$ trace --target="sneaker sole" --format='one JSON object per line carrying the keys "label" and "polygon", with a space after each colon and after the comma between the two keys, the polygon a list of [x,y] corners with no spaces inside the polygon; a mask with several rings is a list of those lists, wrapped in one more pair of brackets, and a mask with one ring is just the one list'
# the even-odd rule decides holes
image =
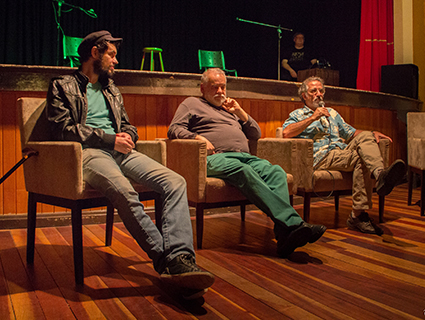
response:
{"label": "sneaker sole", "polygon": [[312,230],[308,227],[300,227],[292,232],[286,240],[285,243],[287,245],[283,245],[279,247],[278,248],[278,254],[280,257],[285,258],[291,254],[292,253],[293,253],[296,248],[301,247],[307,244],[312,235]]}
{"label": "sneaker sole", "polygon": [[161,274],[161,279],[165,282],[183,288],[198,290],[202,290],[210,287],[214,283],[215,279],[214,275],[203,272],[187,272],[189,273],[177,274],[178,275]]}
{"label": "sneaker sole", "polygon": [[382,187],[378,190],[377,191],[378,195],[383,196],[385,196],[389,194],[393,189],[403,178],[405,174],[406,170],[406,166],[404,162],[400,160],[398,160],[393,163],[390,167],[388,172],[385,178],[384,179],[384,183]]}

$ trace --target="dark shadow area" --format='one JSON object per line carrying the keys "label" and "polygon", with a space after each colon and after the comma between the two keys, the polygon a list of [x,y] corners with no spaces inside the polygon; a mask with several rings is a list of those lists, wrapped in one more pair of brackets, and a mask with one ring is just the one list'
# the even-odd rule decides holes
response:
{"label": "dark shadow area", "polygon": [[[3,265],[5,278],[13,289],[13,294],[36,291],[49,292],[72,302],[99,301],[118,298],[124,302],[133,297],[135,302],[145,298],[149,301],[153,299],[182,314],[191,313],[195,315],[202,315],[208,313],[202,306],[204,302],[203,297],[192,300],[185,300],[182,296],[180,289],[163,283],[152,268],[152,262],[129,258],[128,259],[100,250],[95,247],[84,247],[85,261],[85,285],[75,285],[73,265],[53,254],[49,257],[47,252],[58,252],[71,253],[72,246],[36,244],[36,258],[34,264],[30,265],[18,258],[18,252],[26,252],[26,247],[20,247],[1,250],[0,257],[13,257],[16,261],[20,260],[22,265],[16,265],[16,273],[12,274],[11,269],[4,260],[0,259],[0,266]],[[44,261],[58,259],[63,268],[52,266],[52,261]],[[97,285],[99,278],[105,283],[107,287]],[[131,312],[131,305],[126,306]],[[46,276],[48,269],[50,276]],[[133,283],[140,283],[139,287]],[[125,286],[119,286],[125,282]]]}
{"label": "dark shadow area", "polygon": [[[310,0],[265,1],[243,0],[209,2],[190,0],[174,1],[160,0],[125,1],[77,0],[68,0],[64,2],[88,10],[92,8],[97,17],[87,14],[83,11],[63,5],[60,21],[64,36],[83,37],[91,32],[104,29],[111,31],[113,35],[125,38],[118,56],[120,63],[117,68],[139,70],[144,47],[158,47],[163,49],[164,70],[174,72],[199,73],[197,50],[219,50],[224,52],[227,66],[237,70],[239,76],[256,78],[277,79],[278,69],[278,33],[276,28],[239,21],[235,18],[286,28],[294,31],[283,31],[280,44],[281,52],[293,45],[292,35],[297,31],[305,32],[306,46],[312,49],[318,59],[329,62],[332,68],[340,71],[340,86],[354,88],[356,79],[360,32],[360,0],[350,1],[326,0],[322,1]],[[3,18],[0,22],[2,32],[0,36],[0,64],[57,65],[58,30],[55,20],[57,1],[8,1],[2,3]],[[62,44],[58,45],[61,53]],[[67,63],[60,59],[62,65]]]}

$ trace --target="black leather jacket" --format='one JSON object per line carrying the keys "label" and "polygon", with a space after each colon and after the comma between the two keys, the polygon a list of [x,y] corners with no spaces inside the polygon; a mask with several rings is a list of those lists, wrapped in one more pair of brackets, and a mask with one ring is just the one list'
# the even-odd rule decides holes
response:
{"label": "black leather jacket", "polygon": [[[115,141],[115,135],[106,133],[101,129],[91,127],[86,125],[86,121],[88,109],[87,91],[86,91],[89,80],[82,72],[77,71],[72,74],[53,78],[50,83],[49,89],[47,95],[47,104],[46,108],[47,116],[51,129],[52,138],[56,140],[76,141],[81,143],[84,147],[101,148],[114,150]],[[107,105],[111,112],[111,118],[116,133],[125,132],[130,135],[134,143],[138,140],[137,128],[130,124],[128,116],[124,108],[122,95],[111,79],[99,79],[102,85],[102,92],[106,99]]]}

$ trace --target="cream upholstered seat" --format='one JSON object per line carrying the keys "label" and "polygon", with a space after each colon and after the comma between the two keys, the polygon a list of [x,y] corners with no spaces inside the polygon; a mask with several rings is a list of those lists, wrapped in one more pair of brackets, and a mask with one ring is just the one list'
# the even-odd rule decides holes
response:
{"label": "cream upholstered seat", "polygon": [[[32,264],[34,260],[34,251],[37,203],[43,203],[71,209],[75,277],[76,284],[83,284],[83,258],[82,235],[82,209],[107,206],[106,223],[106,245],[111,245],[114,209],[106,197],[83,181],[82,160],[82,148],[80,143],[65,141],[49,141],[50,137],[47,119],[44,115],[45,99],[37,98],[19,98],[18,103],[19,121],[20,127],[22,148],[30,148],[38,152],[38,156],[33,156],[24,163],[24,172],[25,184],[28,194],[27,263]],[[165,143],[161,141],[138,141],[136,149],[165,165]],[[159,194],[138,184],[132,183],[139,195],[140,200],[148,200],[155,199],[155,210],[158,215],[161,210],[161,203]],[[159,220],[157,215],[156,221],[158,225]]]}
{"label": "cream upholstered seat", "polygon": [[[188,199],[190,205],[196,208],[196,230],[197,248],[202,249],[204,218],[204,209],[231,206],[241,206],[241,216],[242,222],[245,218],[245,205],[250,203],[237,188],[227,183],[223,179],[207,177],[207,155],[206,142],[195,140],[175,139],[177,140],[166,140],[167,146],[167,166],[172,170],[180,174],[186,179]],[[273,164],[281,165],[284,170],[293,170],[289,167],[293,164],[290,159],[292,155],[291,151],[291,146],[289,142],[277,142],[276,139],[261,139],[257,141],[250,141],[250,150],[252,154],[256,154],[260,157],[268,160]],[[287,176],[289,192],[291,196],[291,203],[293,193],[296,189],[293,183],[293,176],[289,173]]]}
{"label": "cream upholstered seat", "polygon": [[424,216],[425,187],[424,189],[423,185],[425,182],[425,133],[424,129],[425,117],[425,112],[408,112],[407,117],[408,160],[408,205],[411,205],[412,196],[413,176],[413,172],[420,173],[421,179],[421,197],[420,204],[421,208],[420,212],[421,216]]}
{"label": "cream upholstered seat", "polygon": [[[297,187],[296,194],[304,197],[304,210],[303,219],[308,223],[310,216],[310,203],[312,197],[326,197],[330,195],[334,196],[335,206],[335,210],[339,211],[339,195],[352,195],[352,173],[332,170],[313,170],[313,140],[305,139],[290,138],[284,140],[294,140],[293,144],[297,150],[297,157],[293,166],[295,167],[294,182]],[[389,163],[389,140],[385,139],[380,139],[379,146],[384,162],[384,167],[387,167]],[[379,196],[379,221],[383,222],[385,196]],[[282,127],[276,128],[276,138],[282,138]]]}

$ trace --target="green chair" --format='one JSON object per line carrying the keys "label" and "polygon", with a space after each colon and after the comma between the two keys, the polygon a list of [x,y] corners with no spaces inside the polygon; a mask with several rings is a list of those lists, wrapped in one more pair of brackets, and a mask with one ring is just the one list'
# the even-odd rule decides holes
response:
{"label": "green chair", "polygon": [[162,49],[158,48],[150,47],[145,47],[143,50],[144,54],[142,59],[141,66],[140,70],[143,70],[144,63],[146,54],[149,53],[150,53],[150,71],[154,71],[155,70],[154,63],[154,54],[157,53],[158,53],[159,57],[159,60],[161,67],[162,72],[164,72],[164,69],[162,57]]}
{"label": "green chair", "polygon": [[219,68],[223,70],[226,74],[231,73],[233,73],[236,78],[237,76],[237,71],[235,70],[229,70],[225,68],[225,63],[223,51],[212,51],[198,50],[198,54],[199,66],[201,72],[204,72],[206,69],[211,68]]}
{"label": "green chair", "polygon": [[73,37],[67,36],[63,36],[63,52],[64,60],[70,59],[69,60],[69,65],[72,67],[77,67],[81,64],[79,60],[78,48],[81,43],[83,40],[83,38]]}

